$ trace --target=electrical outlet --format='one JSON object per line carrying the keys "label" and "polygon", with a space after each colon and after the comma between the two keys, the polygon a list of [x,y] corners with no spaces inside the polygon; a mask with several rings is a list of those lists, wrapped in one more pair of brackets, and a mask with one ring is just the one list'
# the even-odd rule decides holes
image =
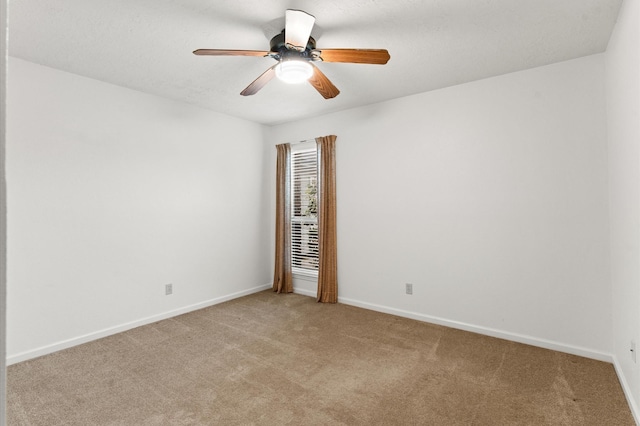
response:
{"label": "electrical outlet", "polygon": [[636,362],[636,345],[635,341],[632,340],[630,343],[630,350],[632,359],[635,364]]}
{"label": "electrical outlet", "polygon": [[172,284],[170,283],[165,285],[165,295],[171,295],[172,293]]}
{"label": "electrical outlet", "polygon": [[413,294],[413,285],[410,283],[406,283],[406,294],[411,295]]}

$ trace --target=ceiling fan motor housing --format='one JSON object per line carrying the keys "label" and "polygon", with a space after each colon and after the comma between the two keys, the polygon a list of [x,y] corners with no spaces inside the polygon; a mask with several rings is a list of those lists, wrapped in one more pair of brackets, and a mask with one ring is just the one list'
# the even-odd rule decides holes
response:
{"label": "ceiling fan motor housing", "polygon": [[316,60],[317,56],[312,53],[316,50],[316,42],[314,38],[310,37],[304,50],[302,51],[297,50],[295,46],[288,45],[285,41],[285,31],[283,28],[282,32],[275,36],[270,41],[270,52],[274,52],[272,56],[275,60],[288,59],[301,58],[309,60]]}

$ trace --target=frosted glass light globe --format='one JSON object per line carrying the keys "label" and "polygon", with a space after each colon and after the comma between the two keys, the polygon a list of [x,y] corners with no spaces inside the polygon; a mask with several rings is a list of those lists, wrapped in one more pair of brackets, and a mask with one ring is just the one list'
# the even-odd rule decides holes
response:
{"label": "frosted glass light globe", "polygon": [[290,60],[286,61],[281,61],[275,68],[276,76],[282,81],[291,84],[298,84],[307,81],[313,74],[313,68],[311,64],[303,60]]}

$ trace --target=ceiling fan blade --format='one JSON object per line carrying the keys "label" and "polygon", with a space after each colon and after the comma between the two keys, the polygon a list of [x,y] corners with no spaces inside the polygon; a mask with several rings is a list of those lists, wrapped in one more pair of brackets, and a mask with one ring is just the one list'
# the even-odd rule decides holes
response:
{"label": "ceiling fan blade", "polygon": [[340,92],[326,76],[315,65],[311,64],[314,68],[314,72],[311,78],[308,80],[313,87],[326,99],[335,98]]}
{"label": "ceiling fan blade", "polygon": [[201,56],[209,55],[214,56],[260,56],[262,57],[267,56],[271,53],[267,51],[243,50],[238,50],[216,49],[198,49],[194,51],[193,50],[193,54]]}
{"label": "ceiling fan blade", "polygon": [[320,52],[320,57],[323,61],[330,62],[354,63],[375,64],[386,64],[390,58],[388,51],[384,49],[318,49]]}
{"label": "ceiling fan blade", "polygon": [[315,21],[315,17],[303,11],[297,10],[286,10],[285,15],[285,42],[289,48],[290,46],[299,51],[304,51],[310,38],[312,29]]}
{"label": "ceiling fan blade", "polygon": [[246,96],[254,95],[256,93],[266,85],[275,75],[275,70],[276,64],[268,69],[256,79],[248,86],[241,92],[241,95]]}

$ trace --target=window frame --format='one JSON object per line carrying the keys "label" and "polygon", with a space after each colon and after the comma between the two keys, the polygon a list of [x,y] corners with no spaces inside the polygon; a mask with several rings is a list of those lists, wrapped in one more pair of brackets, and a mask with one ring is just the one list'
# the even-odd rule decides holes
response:
{"label": "window frame", "polygon": [[[319,158],[317,154],[317,145],[315,140],[308,140],[295,144],[291,145],[290,167],[291,173],[289,192],[291,203],[290,202],[291,226],[289,230],[291,241],[291,253],[292,271],[293,275],[303,277],[314,278],[318,278],[318,269],[313,269],[298,267],[294,265],[295,256],[294,251],[295,243],[294,245],[295,238],[293,226],[300,223],[310,223],[318,226],[318,219],[317,212],[315,217],[295,216],[296,201],[296,191],[295,187],[296,183],[296,173],[294,160],[296,155],[303,152],[314,152],[316,161],[316,171],[315,175],[316,193],[316,207],[318,204],[318,189],[319,181],[318,177],[319,165]],[[319,262],[319,251],[317,260]]]}

